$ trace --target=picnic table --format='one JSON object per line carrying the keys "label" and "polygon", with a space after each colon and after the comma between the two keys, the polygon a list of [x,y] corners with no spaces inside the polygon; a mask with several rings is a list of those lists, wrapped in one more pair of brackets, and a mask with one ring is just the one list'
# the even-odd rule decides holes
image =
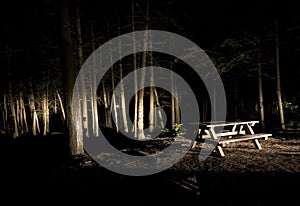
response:
{"label": "picnic table", "polygon": [[253,140],[254,144],[257,149],[262,149],[262,148],[259,142],[259,139],[267,140],[273,134],[263,133],[255,133],[253,128],[255,124],[259,123],[259,121],[239,121],[235,122],[204,122],[198,123],[199,125],[198,135],[196,139],[193,144],[192,149],[197,145],[198,142],[216,141],[216,148],[219,154],[224,158],[225,154],[223,148],[227,144],[240,141],[244,141]]}

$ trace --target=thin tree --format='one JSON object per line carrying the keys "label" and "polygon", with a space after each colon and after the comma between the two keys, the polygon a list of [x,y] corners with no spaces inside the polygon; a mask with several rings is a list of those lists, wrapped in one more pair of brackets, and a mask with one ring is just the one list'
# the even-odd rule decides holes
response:
{"label": "thin tree", "polygon": [[264,109],[263,94],[262,77],[262,71],[260,57],[258,59],[258,81],[259,103],[260,122],[262,130],[263,129],[265,129],[264,111]]}
{"label": "thin tree", "polygon": [[112,123],[110,107],[111,103],[110,102],[110,94],[108,90],[106,88],[104,80],[102,80],[102,86],[103,98],[105,110],[105,127],[110,128],[112,128]]}
{"label": "thin tree", "polygon": [[32,124],[32,132],[34,136],[38,134],[40,132],[39,121],[36,109],[35,102],[36,101],[35,98],[32,82],[32,78],[30,77],[29,77],[28,82],[29,90],[28,94],[29,96],[29,105],[31,114]]}
{"label": "thin tree", "polygon": [[278,28],[278,24],[276,20],[275,25],[275,41],[276,59],[276,83],[277,81],[276,89],[278,101],[278,105],[280,116],[280,127],[281,129],[285,129],[284,114],[282,99],[281,89],[280,70],[280,64],[279,57],[280,59],[279,49],[279,45]]}
{"label": "thin tree", "polygon": [[[128,133],[128,125],[126,113],[126,109],[125,94],[124,85],[121,81],[120,85],[120,89],[121,101],[120,99],[121,105],[120,105],[122,120],[125,133]],[[120,76],[120,80],[124,79],[123,78],[123,64],[121,60],[119,62]],[[121,38],[119,38],[119,52],[120,58],[122,53],[121,47],[122,41],[121,43]],[[120,27],[119,20],[118,18],[118,31],[119,35],[121,35],[120,31]]]}
{"label": "thin tree", "polygon": [[174,130],[175,128],[175,98],[174,93],[175,95],[174,88],[174,80],[173,69],[173,65],[171,62],[170,66],[171,88],[171,129]]}
{"label": "thin tree", "polygon": [[[132,0],[132,30],[133,34],[132,38],[133,44],[133,60],[134,78],[134,91],[137,91],[137,72],[136,74],[137,66],[137,61],[136,46],[135,29],[135,11],[134,0]],[[134,115],[133,126],[132,130],[134,133],[134,137],[137,137],[137,127],[138,109],[138,93],[136,92],[134,96]]]}
{"label": "thin tree", "polygon": [[[145,92],[144,88],[145,80],[145,70],[143,70],[142,74],[141,72],[140,89],[138,95],[138,123],[138,139],[143,139],[144,137],[144,94]],[[149,25],[150,21],[149,14],[150,9],[149,6],[149,0],[147,0],[146,9],[146,21],[145,28],[146,32],[144,34],[144,43],[143,41],[144,50],[142,56],[142,68],[145,68],[147,63],[147,58],[148,38],[148,34],[147,30],[149,30]]]}
{"label": "thin tree", "polygon": [[[91,89],[92,97],[91,104],[92,102],[92,106],[93,124],[93,132],[95,136],[99,136],[99,117],[98,112],[97,95],[97,88],[96,79],[96,75],[93,74],[91,79],[92,83]],[[95,51],[95,45],[94,28],[92,23],[91,26],[91,39],[92,51]],[[94,55],[93,58],[93,65],[96,65],[96,59]]]}
{"label": "thin tree", "polygon": [[7,101],[7,96],[4,90],[3,99],[3,112],[2,110],[3,118],[3,129],[6,133],[8,126],[7,124],[8,120],[8,116]]}
{"label": "thin tree", "polygon": [[[111,106],[109,112],[110,113],[109,115],[113,114],[115,119],[115,121],[116,131],[119,132],[119,127],[118,116],[116,102],[116,95],[113,95],[112,97],[113,109]],[[111,69],[111,78],[112,92],[116,91],[115,90],[115,82],[114,67],[112,63],[113,63],[112,53],[112,49],[111,44],[108,45],[110,45],[109,49],[110,47],[110,53]],[[108,36],[110,39],[110,29],[109,31],[110,27],[108,22]]]}
{"label": "thin tree", "polygon": [[150,83],[152,86],[150,87],[149,100],[149,131],[152,132],[156,126],[155,123],[155,115],[154,111],[155,105],[155,99],[154,88],[155,90],[154,83],[154,69],[153,67],[154,63],[153,56],[153,52],[151,52],[152,48],[152,42],[150,39],[149,44],[149,50],[150,66]]}
{"label": "thin tree", "polygon": [[14,126],[13,138],[15,138],[19,136],[18,124],[17,123],[17,118],[15,106],[13,95],[12,88],[12,84],[13,83],[9,82],[8,95],[9,93],[9,103],[11,111],[12,118]]}
{"label": "thin tree", "polygon": [[179,89],[177,84],[176,83],[176,79],[174,79],[175,83],[175,85],[174,90],[175,94],[174,93],[176,101],[175,104],[175,123],[180,124],[181,122],[180,112],[179,101],[180,101],[179,97],[180,93],[179,95]]}
{"label": "thin tree", "polygon": [[[82,101],[81,106],[82,104],[82,113],[83,131],[83,135],[87,137],[89,136],[88,123],[89,125],[88,118],[88,112],[87,97],[87,93],[85,83],[84,75],[80,75],[80,82]],[[79,69],[80,69],[83,63],[83,46],[81,26],[80,13],[79,4],[78,0],[76,2],[76,21],[77,37],[78,45],[77,43],[78,55],[78,63]]]}

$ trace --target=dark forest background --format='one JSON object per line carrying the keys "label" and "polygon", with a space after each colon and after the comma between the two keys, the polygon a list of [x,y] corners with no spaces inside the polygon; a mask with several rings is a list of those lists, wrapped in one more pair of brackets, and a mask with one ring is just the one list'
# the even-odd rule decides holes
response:
{"label": "dark forest background", "polygon": [[[300,20],[298,6],[288,1],[275,2],[271,1],[181,1],[169,0],[163,1],[149,0],[99,1],[95,0],[59,1],[55,0],[23,1],[10,0],[3,3],[0,9],[0,22],[1,26],[0,41],[0,74],[1,78],[0,101],[0,132],[15,138],[26,134],[47,135],[56,132],[65,132],[71,123],[67,120],[68,112],[65,86],[71,82],[65,72],[74,69],[73,74],[76,75],[84,61],[97,48],[112,38],[129,32],[147,29],[170,31],[181,35],[191,40],[201,47],[214,62],[220,74],[225,87],[228,105],[227,120],[260,120],[260,129],[269,130],[296,129],[300,127],[299,106],[300,93],[299,86],[300,68],[298,62],[300,55]],[[118,125],[112,124],[109,99],[114,87],[120,80],[120,63],[105,77],[97,89],[91,86],[97,95],[96,99],[82,99],[86,104],[87,115],[92,115],[101,127],[115,129],[126,126],[122,119]],[[172,96],[164,91],[157,90],[159,95],[154,104],[160,104],[167,112],[171,119],[162,131],[174,131],[180,123],[180,118],[176,112],[176,104],[172,103]],[[173,67],[174,71],[189,71],[184,65],[174,63],[174,58],[156,55],[146,54],[146,62],[158,66]],[[134,58],[138,67],[143,66],[143,53],[126,58],[122,63],[124,76],[134,69]],[[202,88],[194,88],[200,100],[203,120],[210,120],[206,115],[210,103],[200,96],[205,93]],[[146,88],[143,98],[148,101],[153,90]],[[186,72],[181,73],[193,85],[194,79]],[[68,29],[62,32],[61,27],[69,24],[70,37],[68,40]],[[65,60],[67,58],[75,64],[73,69]],[[68,3],[62,9],[61,2]],[[145,102],[145,111],[150,106]],[[144,127],[149,126],[149,122],[145,121]],[[121,110],[114,111],[121,115]],[[133,109],[133,116],[138,111]],[[63,53],[69,48],[71,52]],[[87,126],[83,125],[84,133]]]}

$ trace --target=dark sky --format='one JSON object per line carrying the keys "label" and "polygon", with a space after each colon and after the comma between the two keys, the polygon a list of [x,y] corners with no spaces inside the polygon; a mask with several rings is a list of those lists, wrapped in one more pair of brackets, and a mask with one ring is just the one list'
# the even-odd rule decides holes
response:
{"label": "dark sky", "polygon": [[[299,56],[300,41],[298,37],[300,33],[300,29],[296,29],[288,35],[287,31],[300,26],[300,13],[296,1],[291,1],[251,0],[244,1],[238,0],[219,1],[215,0],[202,0],[198,1],[190,0],[150,0],[151,4],[151,10],[157,15],[152,19],[155,23],[158,13],[168,18],[171,14],[178,26],[180,34],[185,35],[204,49],[210,49],[216,44],[220,44],[224,39],[238,36],[240,32],[246,29],[257,29],[265,26],[274,24],[276,18],[278,20],[282,38],[286,41],[282,51],[286,53],[287,59],[282,60],[294,64]],[[3,3],[0,8],[0,22],[1,26],[0,41],[0,54],[2,65],[5,60],[6,48],[8,46],[15,50],[22,50],[27,49],[32,50],[41,44],[53,43],[58,36],[58,0],[30,0],[26,1],[16,0],[11,0]],[[112,31],[118,15],[125,25],[130,23],[131,7],[131,0],[111,0],[107,1],[99,0],[80,0],[82,22],[84,27],[88,21],[93,20],[97,23],[99,27],[106,24],[108,17],[111,22]],[[138,7],[145,7],[145,1],[138,0]],[[136,7],[137,12],[141,12],[144,9]],[[74,6],[74,1],[70,1],[72,6]],[[173,24],[168,19],[167,24]],[[16,51],[13,55],[18,55]]]}
{"label": "dark sky", "polygon": [[[160,10],[163,15],[165,6],[166,11],[173,10],[177,22],[195,38],[195,41],[202,38],[223,38],[246,27],[257,27],[265,24],[269,24],[275,17],[284,24],[288,24],[294,17],[299,17],[299,10],[294,1],[274,1],[258,0],[248,1],[228,0],[230,1],[204,0],[197,1],[191,0],[169,0],[165,1],[155,0],[151,0],[153,6],[152,9],[156,11]],[[22,40],[30,39],[34,39],[40,27],[47,25],[55,24],[55,17],[57,0],[31,0],[27,1],[15,0],[11,0],[2,4],[0,8],[1,17],[0,21],[3,29],[1,33],[1,41],[3,45],[7,41],[13,41],[19,38]],[[83,20],[87,15],[87,18],[95,18],[96,21],[104,18],[108,15],[112,17],[121,16],[121,18],[130,18],[130,0],[111,0],[107,1],[99,0],[88,0],[86,1],[81,1]]]}

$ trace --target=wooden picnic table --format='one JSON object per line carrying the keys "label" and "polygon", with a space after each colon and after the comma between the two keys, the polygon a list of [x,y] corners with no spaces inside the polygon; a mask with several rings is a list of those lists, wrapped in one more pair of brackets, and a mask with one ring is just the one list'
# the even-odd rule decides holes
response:
{"label": "wooden picnic table", "polygon": [[231,143],[241,141],[253,140],[254,144],[257,149],[262,149],[258,139],[263,139],[267,140],[273,134],[261,133],[255,133],[253,128],[255,124],[259,123],[259,121],[239,121],[235,122],[204,122],[198,123],[199,125],[198,136],[194,142],[192,148],[194,148],[199,141],[203,142],[210,141],[215,141],[217,151],[223,158],[225,155],[223,148],[225,145]]}

